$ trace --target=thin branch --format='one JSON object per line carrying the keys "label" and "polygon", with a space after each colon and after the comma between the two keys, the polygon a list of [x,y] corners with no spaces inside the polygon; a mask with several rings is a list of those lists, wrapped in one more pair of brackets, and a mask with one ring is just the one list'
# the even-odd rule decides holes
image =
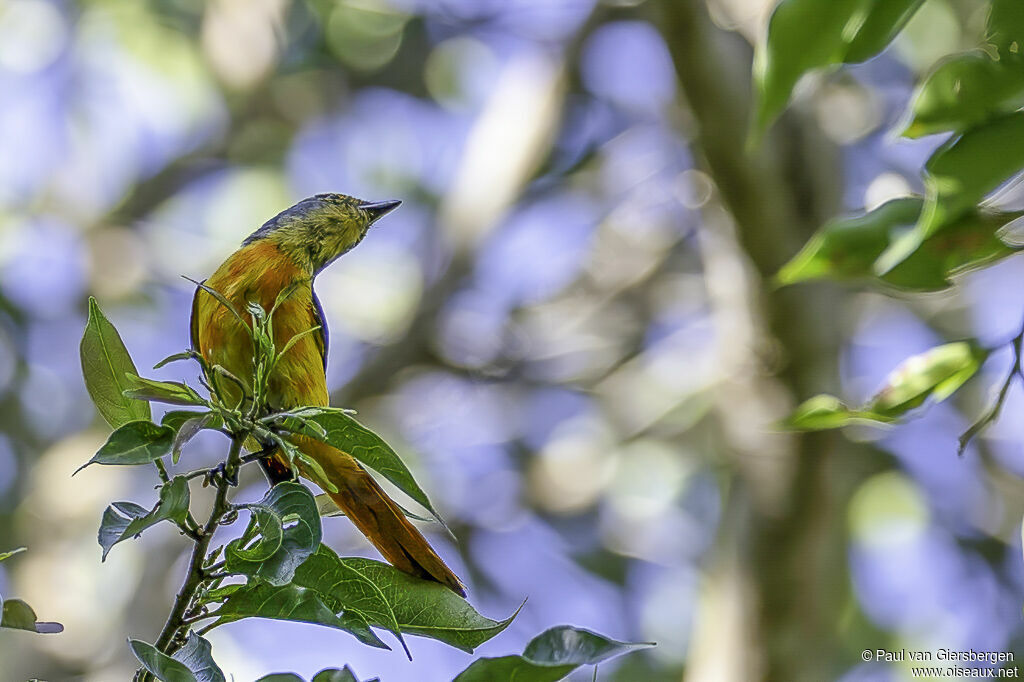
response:
{"label": "thin branch", "polygon": [[[176,596],[169,616],[155,644],[156,649],[168,655],[179,649],[182,643],[180,635],[183,628],[187,625],[186,616],[201,585],[207,576],[203,568],[213,536],[220,525],[223,517],[230,507],[227,497],[230,481],[237,473],[237,469],[240,464],[240,451],[246,434],[240,434],[232,437],[231,448],[224,466],[224,473],[215,479],[217,490],[213,507],[206,523],[195,540],[185,581]],[[151,673],[141,669],[136,675],[137,682],[151,682],[155,679]]]}

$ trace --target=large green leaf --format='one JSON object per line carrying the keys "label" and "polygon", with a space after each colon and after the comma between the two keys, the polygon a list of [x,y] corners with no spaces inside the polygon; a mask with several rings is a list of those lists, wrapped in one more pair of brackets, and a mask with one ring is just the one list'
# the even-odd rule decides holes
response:
{"label": "large green leaf", "polygon": [[105,443],[90,460],[73,473],[77,473],[91,464],[114,465],[130,465],[147,464],[165,455],[171,450],[175,433],[170,427],[157,425],[149,421],[132,421],[121,426],[110,435]]}
{"label": "large green leaf", "polygon": [[477,660],[456,677],[453,682],[493,682],[499,680],[514,680],[518,682],[553,682],[563,679],[582,665],[595,665],[610,658],[654,645],[650,643],[626,643],[613,640],[587,630],[566,626],[559,626],[550,629],[539,635],[528,644],[523,654]]}
{"label": "large green leaf", "polygon": [[917,221],[924,202],[920,197],[893,199],[865,215],[831,220],[813,236],[799,253],[781,269],[776,278],[779,284],[785,285],[816,279],[854,280],[879,279],[886,285],[908,291],[936,291],[949,287],[954,276],[1017,253],[1021,248],[1006,243],[1000,236],[1001,228],[1021,216],[1022,212],[991,212],[972,209],[945,229],[927,239],[906,259],[880,277],[876,276],[874,262]]}
{"label": "large green leaf", "polygon": [[95,299],[90,296],[88,321],[80,345],[80,356],[84,380],[88,392],[101,415],[113,429],[126,423],[138,420],[149,420],[151,416],[149,404],[123,395],[123,391],[130,386],[125,373],[137,374],[137,370],[118,332],[103,314]]}
{"label": "large green leaf", "polygon": [[948,131],[962,132],[988,120],[1014,111],[1024,105],[1024,64],[1003,59],[995,61],[985,52],[958,55],[942,63],[918,86],[910,107],[911,119],[902,135],[913,138]]}
{"label": "large green leaf", "polygon": [[191,631],[184,646],[169,657],[148,643],[137,640],[128,640],[134,655],[147,670],[163,682],[226,682],[225,675],[213,660],[211,653],[211,646],[208,641]]}
{"label": "large green leaf", "polygon": [[369,624],[385,628],[397,637],[408,655],[409,651],[393,608],[380,587],[356,569],[348,566],[330,549],[324,545],[320,545],[315,554],[309,557],[295,572],[294,584],[315,590],[325,602],[333,607],[335,611],[355,611]]}
{"label": "large green leaf", "polygon": [[260,502],[247,506],[254,514],[261,532],[256,544],[247,548],[238,539],[229,543],[225,550],[227,570],[257,577],[275,585],[283,585],[291,581],[297,567],[316,551],[321,542],[322,532],[318,510],[312,494],[301,484],[289,481],[278,484],[271,488]]}
{"label": "large green leaf", "polygon": [[316,591],[293,584],[278,586],[258,581],[253,581],[232,591],[222,605],[215,613],[218,618],[217,625],[250,617],[257,617],[317,624],[345,631],[357,637],[362,643],[379,648],[389,648],[373,632],[365,621],[356,613],[345,613],[339,616],[338,612],[327,606]]}
{"label": "large green leaf", "polygon": [[766,42],[758,46],[755,61],[755,76],[758,93],[756,130],[764,130],[785,107],[799,78],[810,70],[834,64],[859,62],[874,56],[891,41],[918,9],[924,0],[782,0],[771,15]]}
{"label": "large green leaf", "polygon": [[428,510],[437,521],[447,528],[425,493],[415,480],[410,471],[391,447],[378,435],[358,422],[344,410],[327,408],[311,408],[305,420],[319,425],[323,432],[307,428],[302,431],[307,435],[327,443],[351,456],[383,476],[416,502]]}
{"label": "large green leaf", "polygon": [[139,400],[151,401],[184,406],[206,406],[206,401],[194,390],[185,384],[178,382],[166,382],[145,378],[131,373],[126,375],[128,387],[124,392],[125,396]]}
{"label": "large green leaf", "polygon": [[926,163],[927,200],[918,222],[911,232],[891,245],[876,263],[876,271],[884,273],[892,269],[917,249],[924,240],[953,223],[993,191],[1024,169],[1024,112],[1017,112],[987,122],[942,145]]}
{"label": "large green leaf", "polygon": [[890,373],[880,391],[861,408],[849,408],[837,398],[827,395],[816,396],[804,402],[780,424],[783,428],[806,431],[829,429],[865,422],[890,423],[930,399],[940,402],[949,397],[978,371],[990,352],[971,341],[961,341],[942,345],[906,359]]}
{"label": "large green leaf", "polygon": [[414,577],[382,562],[360,558],[338,558],[328,547],[322,547],[296,571],[294,583],[316,590],[341,608],[357,610],[371,624],[391,631],[433,638],[468,652],[501,632],[513,621],[515,614],[500,622],[482,616],[465,600],[437,582]]}
{"label": "large green leaf", "polygon": [[34,610],[24,601],[17,599],[10,599],[6,600],[0,599],[0,628],[17,629],[44,634],[55,634],[63,631],[63,626],[59,623],[38,621]]}
{"label": "large green leaf", "polygon": [[98,534],[98,541],[102,548],[102,559],[105,559],[113,545],[138,535],[148,528],[164,520],[183,523],[188,513],[190,498],[187,478],[178,476],[162,486],[158,503],[151,511],[131,502],[116,502],[105,509]]}

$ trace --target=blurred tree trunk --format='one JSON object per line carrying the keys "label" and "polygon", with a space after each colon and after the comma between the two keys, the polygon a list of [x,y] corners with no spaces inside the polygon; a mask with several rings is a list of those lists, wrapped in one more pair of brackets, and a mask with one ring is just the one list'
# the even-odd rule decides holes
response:
{"label": "blurred tree trunk", "polygon": [[[737,255],[747,262],[751,325],[768,336],[768,348],[758,348],[751,334],[749,385],[737,386],[718,410],[728,435],[730,415],[743,401],[760,400],[765,429],[798,400],[831,387],[840,339],[840,294],[832,287],[799,287],[775,291],[767,281],[825,219],[836,212],[840,187],[836,150],[818,134],[816,126],[790,115],[774,127],[757,150],[745,150],[751,101],[751,46],[738,35],[724,32],[710,21],[704,0],[659,0],[659,19],[692,117],[694,154],[716,185],[720,206],[706,209],[703,229],[739,246]],[[831,434],[730,439],[731,480],[720,535],[687,666],[688,680],[832,680],[845,665],[837,631],[840,614],[848,602],[845,513],[849,494],[864,474],[864,462],[850,455],[853,448]]]}

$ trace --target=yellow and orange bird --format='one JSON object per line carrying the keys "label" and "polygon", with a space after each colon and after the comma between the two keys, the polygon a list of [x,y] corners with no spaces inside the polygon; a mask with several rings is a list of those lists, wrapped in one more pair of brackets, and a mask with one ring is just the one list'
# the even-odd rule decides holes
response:
{"label": "yellow and orange bird", "polygon": [[[329,399],[325,375],[328,339],[323,310],[313,290],[313,279],[324,268],[361,242],[372,224],[399,205],[399,201],[366,202],[341,194],[319,194],[290,207],[260,227],[205,282],[205,286],[220,293],[241,312],[251,300],[269,311],[284,288],[293,287],[272,316],[273,336],[280,349],[293,337],[319,325],[319,332],[301,337],[278,362],[268,382],[269,406],[283,410],[305,406],[328,406]],[[351,455],[308,437],[294,436],[293,443],[319,464],[337,491],[329,496],[390,563],[407,573],[434,580],[465,596],[463,585],[399,508]],[[218,364],[251,384],[253,348],[248,333],[239,320],[210,294],[198,287],[192,305],[191,332],[192,344],[210,366]],[[291,478],[286,459],[278,452],[263,465],[273,482]],[[319,483],[317,475],[300,467],[301,475]]]}

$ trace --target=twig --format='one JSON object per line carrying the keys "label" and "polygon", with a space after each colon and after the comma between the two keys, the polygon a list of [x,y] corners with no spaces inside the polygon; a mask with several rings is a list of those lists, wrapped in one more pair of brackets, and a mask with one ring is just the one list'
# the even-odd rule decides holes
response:
{"label": "twig", "polygon": [[[216,479],[217,490],[213,507],[206,523],[195,540],[185,581],[176,596],[169,616],[155,644],[156,649],[169,655],[182,646],[180,632],[188,623],[186,615],[201,585],[208,576],[203,567],[213,536],[230,507],[227,497],[230,481],[235,475],[240,464],[240,453],[245,434],[232,436],[231,448],[224,466],[224,473]],[[139,682],[151,682],[155,679],[149,671],[140,669],[134,678]]]}
{"label": "twig", "polygon": [[1024,352],[1024,324],[1020,330],[1009,343],[1013,349],[1014,355],[1014,360],[1002,384],[995,400],[975,422],[965,431],[961,434],[958,440],[958,455],[962,456],[970,442],[990,425],[998,419],[1014,379],[1018,377],[1024,379],[1024,370],[1022,370],[1022,352]]}

